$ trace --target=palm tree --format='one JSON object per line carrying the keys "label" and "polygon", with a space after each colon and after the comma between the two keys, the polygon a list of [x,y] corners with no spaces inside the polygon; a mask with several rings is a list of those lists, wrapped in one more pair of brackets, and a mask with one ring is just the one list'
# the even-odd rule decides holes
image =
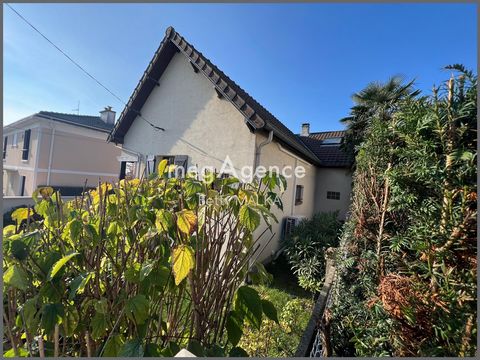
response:
{"label": "palm tree", "polygon": [[356,155],[356,149],[362,142],[369,124],[375,115],[387,121],[391,118],[401,100],[418,95],[421,91],[413,89],[414,79],[405,85],[402,77],[396,76],[391,78],[385,83],[373,82],[369,84],[361,91],[352,95],[352,99],[356,104],[351,108],[349,116],[339,120],[347,126],[347,130],[344,143],[344,148],[350,155]]}

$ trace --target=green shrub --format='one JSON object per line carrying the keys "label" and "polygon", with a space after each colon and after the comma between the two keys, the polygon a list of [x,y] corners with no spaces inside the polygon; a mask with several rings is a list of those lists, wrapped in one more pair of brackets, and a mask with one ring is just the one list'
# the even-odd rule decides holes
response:
{"label": "green shrub", "polygon": [[278,318],[278,323],[268,319],[263,319],[260,331],[248,325],[244,328],[244,333],[239,344],[250,356],[261,357],[293,357],[310,318],[313,305],[313,299],[298,298],[288,293],[281,289],[271,288],[264,286],[256,287],[262,298],[271,301],[277,309],[281,309]]}
{"label": "green shrub", "polygon": [[207,173],[201,180],[192,173],[181,179],[168,176],[175,170],[162,161],[156,174],[145,180],[135,179],[114,184],[105,183],[74,200],[66,202],[51,188],[41,188],[34,195],[35,211],[43,217],[36,222],[28,208],[20,208],[11,214],[17,224],[28,219],[26,227],[10,225],[3,228],[3,307],[5,335],[4,345],[5,355],[89,356],[174,356],[181,346],[186,347],[198,356],[207,355],[244,354],[244,350],[236,347],[246,324],[258,329],[265,316],[276,320],[276,309],[270,302],[261,300],[256,290],[243,284],[260,244],[253,234],[263,217],[267,222],[274,220],[267,197],[284,188],[285,180],[270,173],[261,182],[243,183],[234,178],[223,179]]}
{"label": "green shrub", "polygon": [[459,64],[446,68],[453,72],[452,77],[428,96],[408,98],[387,107],[382,106],[370,116],[364,139],[357,154],[352,204],[342,240],[343,258],[337,265],[338,284],[334,287],[332,326],[333,347],[336,356],[475,356],[477,351],[477,191],[477,77]]}
{"label": "green shrub", "polygon": [[320,291],[322,285],[325,273],[325,250],[329,247],[334,247],[338,246],[338,238],[341,227],[341,223],[338,219],[338,212],[324,212],[313,215],[312,219],[302,221],[294,230],[292,236],[287,241],[286,255],[293,271],[297,277],[301,287],[309,291],[314,292]]}

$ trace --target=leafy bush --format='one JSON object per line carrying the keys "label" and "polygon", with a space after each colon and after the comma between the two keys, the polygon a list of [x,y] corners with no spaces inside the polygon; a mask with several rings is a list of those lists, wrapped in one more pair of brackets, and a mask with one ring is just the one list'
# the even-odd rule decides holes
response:
{"label": "leafy bush", "polygon": [[476,186],[477,136],[477,77],[458,64],[447,68],[456,73],[430,96],[408,98],[393,104],[384,104],[371,112],[364,139],[358,151],[351,211],[351,217],[346,225],[342,240],[343,258],[336,268],[340,277],[334,292],[332,328],[335,355],[364,356],[475,356],[477,329],[477,261],[477,190]]}
{"label": "leafy bush", "polygon": [[324,212],[313,215],[312,219],[302,221],[294,230],[292,236],[287,241],[286,255],[292,269],[297,277],[301,287],[312,292],[316,292],[320,291],[323,281],[325,273],[325,250],[329,247],[334,247],[338,246],[338,238],[341,227],[341,223],[338,219],[338,212]]}
{"label": "leafy bush", "polygon": [[102,184],[72,201],[64,202],[59,193],[50,188],[39,189],[33,196],[36,201],[35,212],[42,216],[42,220],[34,221],[31,209],[18,209],[11,215],[18,223],[28,219],[25,229],[11,225],[4,228],[3,256],[5,356],[61,356],[173,356],[183,346],[198,355],[246,354],[237,344],[247,323],[258,330],[264,317],[276,319],[276,308],[267,300],[262,301],[254,288],[242,284],[259,249],[259,238],[254,238],[253,233],[263,219],[268,223],[275,220],[271,213],[268,198],[284,188],[285,180],[271,173],[259,182],[245,184],[234,178],[222,179],[206,173],[202,180],[192,173],[181,179],[168,176],[175,170],[162,160],[156,174],[147,180],[135,179],[114,184]]}
{"label": "leafy bush", "polygon": [[259,286],[255,288],[259,291],[261,297],[272,302],[277,309],[281,309],[278,318],[278,322],[267,319],[263,319],[260,331],[248,325],[244,328],[244,333],[239,344],[250,356],[261,357],[293,357],[304,331],[308,323],[313,306],[313,301],[309,299],[295,297],[281,289],[271,288],[264,286]]}

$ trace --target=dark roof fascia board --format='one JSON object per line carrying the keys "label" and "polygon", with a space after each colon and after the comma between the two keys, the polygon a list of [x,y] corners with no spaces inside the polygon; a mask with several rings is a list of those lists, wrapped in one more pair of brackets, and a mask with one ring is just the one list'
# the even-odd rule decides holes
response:
{"label": "dark roof fascia board", "polygon": [[205,76],[213,85],[217,93],[221,95],[232,103],[242,114],[255,129],[262,129],[273,130],[277,138],[294,149],[302,157],[316,165],[320,163],[315,154],[286,127],[254,99],[199,52],[171,27],[168,27],[165,36],[121,114],[115,126],[110,133],[108,140],[118,143],[122,143],[126,133],[137,116],[131,109],[141,109],[155,85],[153,81],[146,83],[147,78],[159,80],[169,63],[175,52],[180,52],[189,60],[190,64]]}
{"label": "dark roof fascia board", "polygon": [[68,121],[67,120],[49,116],[42,114],[38,113],[33,116],[35,116],[49,120],[60,122],[71,125],[89,129],[106,133],[110,133],[110,130],[96,127],[89,126],[82,124],[77,123]]}

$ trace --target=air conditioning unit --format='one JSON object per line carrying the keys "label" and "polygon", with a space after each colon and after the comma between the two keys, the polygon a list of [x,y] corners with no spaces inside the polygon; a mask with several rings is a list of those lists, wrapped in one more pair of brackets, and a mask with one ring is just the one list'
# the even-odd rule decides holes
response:
{"label": "air conditioning unit", "polygon": [[285,240],[293,233],[293,229],[303,220],[307,218],[304,216],[288,216],[283,219],[283,240]]}

